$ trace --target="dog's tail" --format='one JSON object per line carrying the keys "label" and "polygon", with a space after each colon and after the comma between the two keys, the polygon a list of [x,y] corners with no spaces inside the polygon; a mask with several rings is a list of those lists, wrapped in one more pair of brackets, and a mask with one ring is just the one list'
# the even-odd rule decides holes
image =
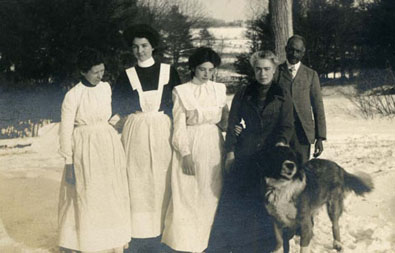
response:
{"label": "dog's tail", "polygon": [[345,171],[344,177],[346,190],[350,190],[354,191],[357,195],[363,195],[366,193],[371,192],[374,188],[373,182],[371,178],[368,174],[362,172],[358,172],[358,175],[350,174]]}

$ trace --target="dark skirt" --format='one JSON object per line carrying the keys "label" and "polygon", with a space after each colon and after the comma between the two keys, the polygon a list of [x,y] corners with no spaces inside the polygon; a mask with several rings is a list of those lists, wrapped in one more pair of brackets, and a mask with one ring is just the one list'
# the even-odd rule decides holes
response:
{"label": "dark skirt", "polygon": [[224,176],[223,189],[212,228],[207,252],[224,253],[240,253],[247,252],[252,253],[257,252],[261,253],[273,251],[275,246],[275,239],[273,229],[273,220],[267,213],[260,192],[260,173],[254,164],[254,160],[249,157],[242,159],[237,157],[232,170],[228,174]]}

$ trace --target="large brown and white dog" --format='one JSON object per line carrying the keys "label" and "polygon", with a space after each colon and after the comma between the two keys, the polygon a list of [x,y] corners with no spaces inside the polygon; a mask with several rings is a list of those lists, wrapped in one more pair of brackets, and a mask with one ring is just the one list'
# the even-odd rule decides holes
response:
{"label": "large brown and white dog", "polygon": [[[299,252],[303,253],[310,252],[309,247],[313,234],[313,220],[315,212],[322,206],[326,205],[327,211],[332,224],[333,239],[334,237],[333,247],[338,251],[342,251],[342,245],[340,240],[339,219],[343,210],[343,202],[345,191],[353,191],[358,195],[362,195],[372,190],[373,186],[371,178],[367,174],[362,174],[357,176],[346,172],[344,169],[334,162],[322,159],[312,159],[302,166],[298,166],[294,152],[290,148],[284,147],[277,147],[270,154],[263,155],[257,164],[265,171],[262,175],[262,183],[261,190],[265,200],[265,205],[269,214],[275,219],[274,228],[276,240],[276,250],[273,252],[284,252],[283,243],[285,239],[288,245],[288,241],[293,235],[297,234],[301,236],[300,244],[301,248]],[[286,228],[288,236],[283,239],[284,234]]]}

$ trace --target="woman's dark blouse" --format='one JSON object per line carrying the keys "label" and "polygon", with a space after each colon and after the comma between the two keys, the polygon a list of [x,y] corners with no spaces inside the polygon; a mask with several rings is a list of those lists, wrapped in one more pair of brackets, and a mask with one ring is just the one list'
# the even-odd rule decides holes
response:
{"label": "woman's dark blouse", "polygon": [[[228,128],[226,138],[225,147],[227,152],[235,151],[236,157],[242,157],[254,154],[258,149],[274,146],[279,140],[288,144],[293,133],[293,110],[292,99],[288,93],[274,82],[267,91],[257,81],[249,85],[242,87],[236,94],[233,99],[228,122]],[[242,132],[238,138],[234,133],[235,125],[239,125],[243,118],[246,127]]]}
{"label": "woman's dark blouse", "polygon": [[[126,74],[126,72],[124,72],[115,86],[113,90],[113,96],[112,100],[113,114],[117,114],[124,116],[133,113],[137,111],[141,111],[141,107],[139,101],[139,95],[137,90],[133,90]],[[160,62],[156,61],[154,65],[145,68],[137,66],[135,66],[138,77],[142,86],[143,91],[157,90],[160,72]],[[169,83],[164,86],[160,108],[158,109],[171,117],[173,104],[172,99],[172,89],[177,85],[181,83],[177,71],[171,65]]]}

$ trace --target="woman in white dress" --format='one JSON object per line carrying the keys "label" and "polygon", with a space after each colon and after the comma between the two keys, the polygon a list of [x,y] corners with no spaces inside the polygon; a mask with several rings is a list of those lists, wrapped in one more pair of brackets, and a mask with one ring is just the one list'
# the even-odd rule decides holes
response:
{"label": "woman in white dress", "polygon": [[93,50],[85,50],[80,55],[80,69],[82,76],[81,81],[66,93],[62,106],[60,130],[60,153],[64,156],[66,164],[61,184],[58,215],[59,223],[59,245],[62,252],[123,252],[123,248],[130,242],[130,210],[125,159],[124,151],[119,136],[113,127],[108,122],[112,114],[111,105],[111,88],[109,84],[101,81],[105,68],[100,54]]}
{"label": "woman in white dress", "polygon": [[178,75],[174,68],[153,58],[153,51],[157,48],[159,41],[159,35],[155,30],[146,25],[135,25],[125,31],[125,38],[137,60],[137,65],[126,70],[126,79],[118,89],[119,101],[124,109],[120,114],[127,114],[122,133],[122,141],[126,154],[128,176],[131,205],[131,227],[132,233],[131,252],[159,252],[160,240],[164,225],[164,220],[170,197],[170,171],[172,156],[171,135],[172,127],[171,116],[172,104],[171,93],[174,86],[180,83]]}
{"label": "woman in white dress", "polygon": [[210,48],[203,47],[196,50],[189,58],[189,66],[193,77],[191,81],[176,87],[173,92],[173,101],[174,131],[172,141],[175,151],[173,160],[171,186],[172,196],[166,218],[162,242],[177,251],[198,252],[204,251],[207,247],[211,228],[222,186],[223,131],[225,131],[229,108],[226,103],[226,88],[224,84],[211,81],[216,70],[220,63],[220,56]]}

